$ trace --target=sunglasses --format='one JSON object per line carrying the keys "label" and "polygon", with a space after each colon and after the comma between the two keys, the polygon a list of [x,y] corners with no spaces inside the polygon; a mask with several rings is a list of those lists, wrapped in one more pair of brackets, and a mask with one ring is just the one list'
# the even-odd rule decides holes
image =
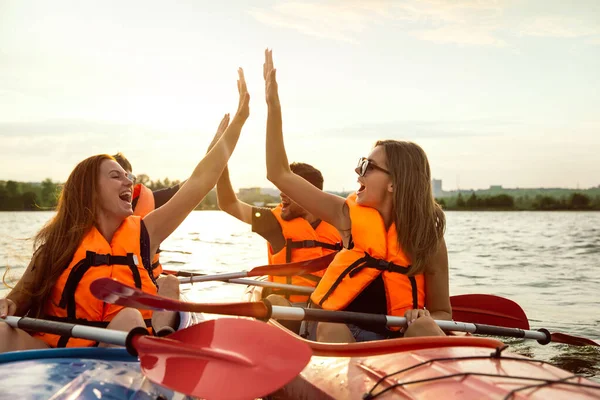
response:
{"label": "sunglasses", "polygon": [[385,173],[389,175],[390,173],[389,171],[372,163],[369,159],[363,157],[359,159],[357,167],[356,167],[355,171],[358,175],[362,177],[365,176],[368,171],[374,170],[378,170]]}

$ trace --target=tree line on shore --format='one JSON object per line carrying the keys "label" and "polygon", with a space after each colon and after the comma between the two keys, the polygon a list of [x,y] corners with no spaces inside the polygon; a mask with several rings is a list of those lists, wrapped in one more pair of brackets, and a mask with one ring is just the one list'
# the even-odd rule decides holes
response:
{"label": "tree line on shore", "polygon": [[[474,191],[469,194],[458,193],[458,195],[436,199],[444,210],[542,210],[546,211],[559,210],[600,210],[600,196],[591,190],[575,191],[559,195],[541,194],[536,190],[532,190],[530,195],[526,192],[515,196],[506,193],[496,194],[481,194],[477,195]],[[40,183],[10,181],[0,181],[0,211],[34,211],[53,210],[56,206],[61,188],[61,184],[54,182],[49,178]],[[263,205],[278,203],[280,197],[258,192],[250,191],[239,196],[241,200],[250,204]],[[180,183],[179,181],[171,181],[167,178],[160,180],[152,180],[146,175],[138,175],[137,182],[145,185],[152,190],[167,188]],[[214,189],[203,200],[196,209],[201,210],[218,209],[216,195]],[[347,196],[348,192],[344,193],[334,192],[339,195]]]}

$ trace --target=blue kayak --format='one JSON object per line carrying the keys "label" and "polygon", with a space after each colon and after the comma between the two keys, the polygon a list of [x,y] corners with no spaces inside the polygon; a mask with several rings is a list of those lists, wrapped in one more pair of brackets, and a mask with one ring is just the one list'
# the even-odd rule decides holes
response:
{"label": "blue kayak", "polygon": [[[0,354],[0,399],[55,399],[150,400],[191,399],[193,398],[173,391],[150,381],[142,374],[137,357],[131,356],[125,348],[60,348],[11,352]],[[182,329],[198,323],[203,319],[200,315],[180,312],[180,323],[178,329]]]}
{"label": "blue kayak", "polygon": [[139,400],[174,399],[191,399],[191,398],[153,383],[142,375],[137,358],[129,355],[124,348],[63,348],[57,349],[32,350],[0,354],[0,399],[104,399],[116,400],[135,399]]}

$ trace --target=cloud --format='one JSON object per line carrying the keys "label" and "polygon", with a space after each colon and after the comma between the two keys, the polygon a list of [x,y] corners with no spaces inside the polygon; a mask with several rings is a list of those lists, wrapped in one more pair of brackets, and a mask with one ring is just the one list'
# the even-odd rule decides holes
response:
{"label": "cloud", "polygon": [[596,36],[595,41],[600,40],[600,29],[596,26],[590,24],[584,20],[576,18],[571,18],[556,16],[541,16],[534,19],[523,24],[520,33],[521,35],[542,37],[565,38],[591,37]]}
{"label": "cloud", "polygon": [[347,42],[355,42],[354,34],[359,33],[367,27],[368,21],[365,17],[365,13],[369,13],[369,7],[350,2],[345,6],[341,4],[331,3],[287,2],[289,3],[278,3],[270,9],[254,8],[248,12],[261,23],[277,27],[295,30],[307,35]]}
{"label": "cloud", "polygon": [[321,138],[365,138],[382,139],[411,140],[433,138],[481,137],[490,137],[509,133],[522,123],[514,121],[503,121],[491,119],[476,119],[460,121],[400,121],[378,122],[366,122],[314,134]]}
{"label": "cloud", "polygon": [[504,47],[508,44],[503,40],[498,38],[494,35],[495,29],[489,26],[473,27],[466,29],[459,25],[447,25],[435,29],[423,30],[411,32],[411,35],[421,40],[444,44],[449,43],[467,46],[489,46]]}
{"label": "cloud", "polygon": [[31,139],[43,137],[67,138],[86,136],[91,136],[106,137],[115,135],[132,135],[136,134],[153,135],[164,135],[164,133],[142,126],[93,121],[63,119],[65,120],[54,120],[34,122],[0,122],[0,137],[7,138],[14,138],[19,137]]}
{"label": "cloud", "polygon": [[248,12],[260,22],[268,25],[295,30],[307,35],[354,43],[359,42],[361,33],[386,21],[403,22],[407,24],[409,34],[421,40],[439,43],[453,43],[467,45],[482,45],[505,46],[506,42],[493,36],[498,27],[495,19],[502,15],[502,9],[496,1],[486,2],[475,0],[458,0],[454,1],[436,0],[411,0],[401,3],[390,0],[369,1],[349,0],[333,0],[326,2],[296,1],[279,2],[269,8],[254,8]]}
{"label": "cloud", "polygon": [[383,23],[390,22],[402,32],[423,41],[466,46],[483,46],[506,47],[510,45],[506,38],[514,35],[541,37],[570,38],[591,37],[586,42],[593,45],[600,43],[600,30],[597,24],[591,21],[588,15],[574,16],[555,15],[524,17],[515,4],[507,1],[455,0],[408,0],[404,1],[382,0],[377,1],[345,0],[314,1],[310,0],[279,2],[268,8],[253,8],[250,12],[259,22],[281,28],[290,29],[312,36],[353,43],[359,43],[363,33]]}

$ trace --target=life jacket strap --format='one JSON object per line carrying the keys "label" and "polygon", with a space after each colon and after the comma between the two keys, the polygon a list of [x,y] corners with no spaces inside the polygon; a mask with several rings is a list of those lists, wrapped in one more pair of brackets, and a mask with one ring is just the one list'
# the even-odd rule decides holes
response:
{"label": "life jacket strap", "polygon": [[[399,273],[403,275],[407,275],[411,269],[411,265],[407,266],[401,266],[385,260],[374,258],[365,252],[365,255],[354,262],[341,273],[333,284],[319,302],[320,307],[335,290],[346,276],[347,275],[352,278],[365,268],[372,268],[384,272]],[[408,278],[411,284],[413,305],[414,310],[418,308],[418,293],[416,279],[412,276]]]}
{"label": "life jacket strap", "polygon": [[97,267],[115,265],[127,265],[131,271],[134,279],[135,287],[139,289],[142,287],[141,278],[137,265],[137,257],[133,253],[129,253],[125,256],[115,256],[108,254],[98,254],[91,251],[86,251],[86,258],[78,262],[71,270],[61,296],[59,307],[67,309],[67,318],[76,319],[76,311],[75,292],[85,273],[92,267]]}

